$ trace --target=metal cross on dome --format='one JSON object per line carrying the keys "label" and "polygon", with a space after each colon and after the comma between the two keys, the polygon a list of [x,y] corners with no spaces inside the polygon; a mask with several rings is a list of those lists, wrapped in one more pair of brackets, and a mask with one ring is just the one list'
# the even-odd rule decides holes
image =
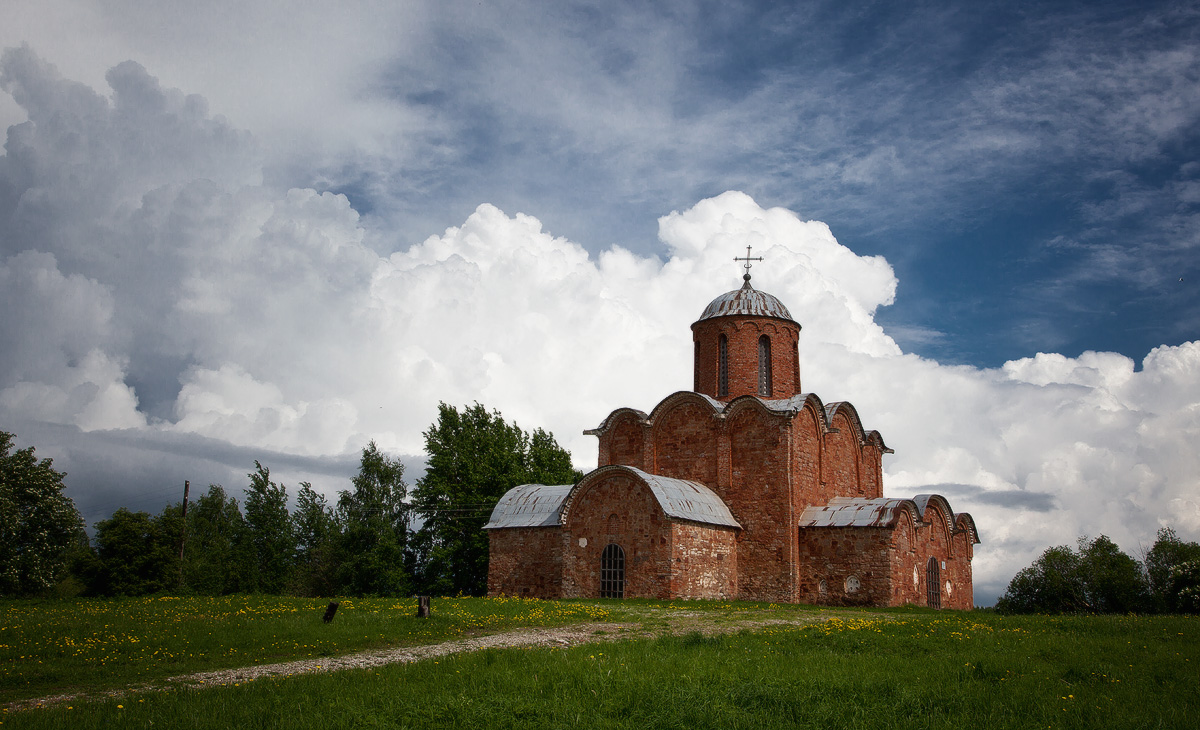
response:
{"label": "metal cross on dome", "polygon": [[747,253],[746,257],[735,257],[734,261],[745,261],[744,268],[747,270],[743,277],[744,281],[748,283],[751,278],[750,273],[751,261],[764,261],[763,257],[750,257],[751,250],[751,246],[747,244]]}

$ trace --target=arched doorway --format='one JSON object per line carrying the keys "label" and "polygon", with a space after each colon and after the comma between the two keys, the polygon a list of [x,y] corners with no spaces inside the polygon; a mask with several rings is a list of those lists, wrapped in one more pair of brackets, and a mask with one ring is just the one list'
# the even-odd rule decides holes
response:
{"label": "arched doorway", "polygon": [[600,588],[600,598],[623,598],[625,581],[625,557],[623,549],[617,544],[609,544],[604,548],[601,559]]}
{"label": "arched doorway", "polygon": [[939,561],[932,556],[928,561],[926,574],[927,592],[927,605],[932,608],[941,608],[940,569]]}

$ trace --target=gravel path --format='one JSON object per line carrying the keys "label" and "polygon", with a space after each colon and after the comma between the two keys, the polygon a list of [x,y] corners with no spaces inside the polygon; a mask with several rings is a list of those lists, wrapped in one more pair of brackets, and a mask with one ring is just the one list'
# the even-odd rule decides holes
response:
{"label": "gravel path", "polygon": [[541,646],[567,647],[590,642],[612,641],[622,637],[618,633],[638,628],[636,624],[594,623],[556,628],[528,628],[464,639],[452,640],[429,645],[372,651],[318,659],[310,659],[191,674],[172,678],[166,681],[180,685],[207,686],[249,681],[266,677],[289,676],[297,674],[367,668],[397,663],[408,663],[458,653],[484,649]]}

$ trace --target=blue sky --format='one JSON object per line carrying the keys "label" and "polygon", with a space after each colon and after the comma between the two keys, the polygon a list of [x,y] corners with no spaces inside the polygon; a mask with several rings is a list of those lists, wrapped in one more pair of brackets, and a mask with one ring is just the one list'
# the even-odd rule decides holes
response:
{"label": "blue sky", "polygon": [[1184,3],[741,3],[293,2],[215,0],[170,8],[128,0],[10,0],[0,13],[0,101],[0,280],[10,316],[0,327],[0,424],[71,472],[68,488],[91,521],[122,504],[155,510],[185,478],[239,488],[258,458],[293,485],[305,478],[330,494],[344,484],[368,438],[404,458],[414,479],[422,469],[421,438],[439,403],[483,402],[526,426],[551,428],[584,468],[595,462],[595,440],[579,435],[619,405],[646,408],[691,383],[689,325],[712,297],[741,283],[733,259],[748,243],[765,256],[754,282],[781,298],[802,323],[805,387],[828,401],[848,399],[898,453],[884,463],[889,494],[937,491],[974,516],[985,538],[976,564],[981,596],[995,596],[1015,571],[1064,534],[1108,534],[1133,553],[1163,525],[1200,539],[1200,391],[1200,233],[1200,11]]}
{"label": "blue sky", "polygon": [[504,7],[480,18],[470,9],[434,14],[420,48],[384,68],[365,86],[446,123],[423,141],[436,152],[396,166],[368,164],[318,172],[310,184],[346,193],[360,211],[416,221],[418,235],[437,228],[426,220],[465,214],[480,200],[535,214],[555,233],[568,236],[595,252],[615,242],[639,252],[660,253],[653,223],[659,215],[732,188],[829,224],[856,253],[887,256],[902,282],[895,305],[880,312],[905,348],[947,362],[991,366],[1040,351],[1114,350],[1139,359],[1155,345],[1192,340],[1198,329],[1195,246],[1198,187],[1196,9],[1180,3],[1004,3],[953,4],[669,4],[650,11],[640,3],[546,9],[536,6]]}

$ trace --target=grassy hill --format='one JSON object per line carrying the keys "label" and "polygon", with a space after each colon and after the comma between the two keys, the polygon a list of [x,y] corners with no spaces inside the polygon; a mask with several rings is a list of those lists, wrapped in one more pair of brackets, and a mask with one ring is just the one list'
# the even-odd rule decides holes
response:
{"label": "grassy hill", "polygon": [[[114,601],[0,602],[0,701],[10,703],[0,720],[13,727],[486,727],[676,727],[1121,728],[1164,727],[1194,728],[1200,713],[1200,619],[1168,616],[1003,617],[989,612],[826,609],[746,603],[616,601],[526,601],[515,599],[434,599],[432,620],[415,619],[415,600],[353,599],[345,601],[331,625],[321,623],[325,601],[271,597],[161,598]],[[533,627],[582,625],[589,644],[555,643],[552,630],[540,646],[472,651],[345,671],[300,671],[212,687],[168,678],[217,669],[295,660],[312,661],[357,652],[430,644]],[[68,694],[62,701],[35,700]]]}

